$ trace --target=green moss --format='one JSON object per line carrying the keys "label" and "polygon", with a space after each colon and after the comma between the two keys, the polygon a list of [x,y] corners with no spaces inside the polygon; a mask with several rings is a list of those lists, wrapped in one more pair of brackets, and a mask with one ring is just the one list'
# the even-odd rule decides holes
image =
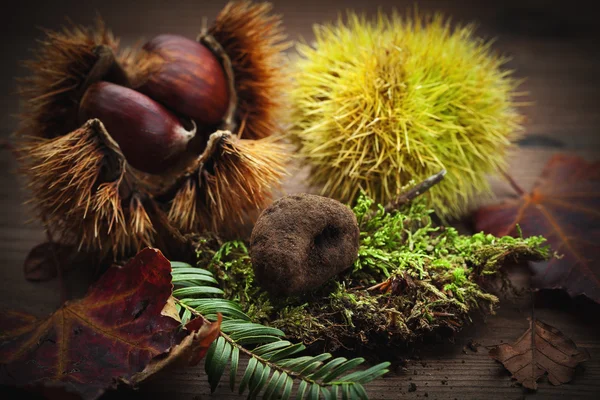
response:
{"label": "green moss", "polygon": [[257,286],[246,246],[240,242],[228,242],[216,249],[207,242],[198,246],[198,258],[202,267],[215,271],[227,298],[239,301],[246,312],[256,321],[280,328],[291,337],[309,343],[324,339],[332,348],[358,342],[367,343],[377,338],[387,341],[411,341],[428,332],[441,328],[460,329],[464,323],[468,322],[473,311],[493,312],[499,298],[484,290],[484,284],[499,271],[505,262],[517,260],[540,260],[549,258],[549,252],[542,237],[520,238],[505,237],[499,238],[481,233],[461,236],[455,228],[434,224],[430,210],[421,198],[396,212],[389,213],[362,194],[354,208],[361,231],[359,254],[353,268],[316,291],[300,297],[274,298]]}

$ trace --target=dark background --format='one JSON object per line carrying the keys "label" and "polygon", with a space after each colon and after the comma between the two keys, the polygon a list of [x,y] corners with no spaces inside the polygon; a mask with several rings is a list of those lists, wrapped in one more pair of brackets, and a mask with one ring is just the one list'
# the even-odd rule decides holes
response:
{"label": "dark background", "polygon": [[[311,40],[311,24],[334,20],[343,9],[350,8],[372,15],[380,8],[385,12],[395,7],[402,11],[417,4],[420,11],[441,11],[458,22],[477,22],[479,35],[495,39],[494,49],[513,58],[506,67],[516,70],[517,77],[527,78],[522,87],[532,105],[522,109],[527,118],[525,135],[511,156],[509,173],[525,188],[529,190],[549,157],[558,152],[577,154],[591,160],[600,160],[600,57],[598,52],[600,27],[592,2],[574,1],[553,2],[528,0],[495,1],[374,1],[305,0],[301,1],[274,1],[275,12],[282,14],[290,38]],[[543,383],[535,396],[515,384],[502,366],[489,359],[485,347],[517,339],[527,328],[531,305],[530,298],[502,301],[498,315],[479,320],[456,337],[456,343],[421,344],[406,362],[396,362],[394,373],[368,386],[369,392],[374,399],[424,398],[426,393],[430,399],[477,398],[594,398],[600,390],[600,327],[597,321],[598,307],[582,299],[571,300],[558,292],[547,292],[536,296],[536,312],[538,317],[558,328],[591,353],[593,357],[578,372],[572,384],[556,387]],[[43,27],[56,29],[69,18],[76,23],[91,24],[98,13],[126,46],[161,33],[177,33],[194,38],[200,30],[202,17],[212,20],[226,1],[33,1],[25,0],[3,5],[0,16],[0,139],[7,139],[15,127],[19,101],[15,94],[15,77],[25,74],[18,61],[29,58]],[[22,263],[28,251],[46,238],[38,222],[28,223],[32,214],[25,204],[27,193],[14,171],[16,165],[9,150],[0,148],[0,308],[17,308],[44,317],[59,305],[58,282],[33,283],[23,280]],[[167,397],[198,400],[213,398],[239,399],[224,386],[211,397],[202,367],[177,371],[143,388],[139,398]],[[82,294],[90,274],[76,270],[68,283],[71,295]],[[286,186],[289,192],[306,190],[302,179],[306,171],[294,171]],[[493,180],[496,195],[501,198],[510,195],[511,190],[500,181]],[[516,282],[527,286],[528,277],[525,273],[516,273]],[[463,347],[473,341],[483,345],[476,351]],[[409,383],[417,384],[417,391],[408,392]]]}

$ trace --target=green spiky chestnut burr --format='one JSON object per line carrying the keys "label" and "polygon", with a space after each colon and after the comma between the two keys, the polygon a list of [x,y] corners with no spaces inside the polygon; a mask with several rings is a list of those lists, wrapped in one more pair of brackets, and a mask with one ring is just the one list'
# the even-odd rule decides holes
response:
{"label": "green spiky chestnut burr", "polygon": [[315,41],[311,44],[298,44],[299,57],[294,65],[295,86],[291,92],[293,111],[293,134],[299,144],[301,153],[312,167],[311,182],[322,188],[322,194],[347,202],[353,201],[362,189],[379,203],[385,204],[394,198],[402,186],[412,181],[419,182],[442,169],[447,169],[446,179],[427,194],[432,205],[441,216],[459,216],[465,213],[474,198],[490,190],[486,176],[505,168],[505,156],[521,126],[522,119],[516,109],[516,89],[518,82],[504,67],[506,59],[494,53],[489,43],[475,37],[472,26],[453,26],[441,16],[405,18],[396,13],[389,16],[381,13],[373,21],[350,12],[346,21],[314,27]]}

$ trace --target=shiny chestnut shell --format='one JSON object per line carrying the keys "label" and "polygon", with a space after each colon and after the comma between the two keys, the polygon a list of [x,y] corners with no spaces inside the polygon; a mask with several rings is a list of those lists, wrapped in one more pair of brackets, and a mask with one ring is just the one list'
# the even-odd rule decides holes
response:
{"label": "shiny chestnut shell", "polygon": [[79,112],[80,123],[93,118],[99,119],[104,125],[109,134],[119,146],[128,163],[132,166],[142,171],[155,174],[164,172],[176,164],[186,149],[188,142],[195,136],[195,129],[190,131],[186,130],[178,118],[164,107],[147,96],[134,90],[108,82],[100,81],[90,86],[85,93],[80,103]]}
{"label": "shiny chestnut shell", "polygon": [[143,48],[148,58],[157,57],[156,67],[149,70],[148,75],[142,84],[136,89],[154,99],[179,114],[192,118],[200,125],[215,125],[221,122],[228,108],[229,100],[228,83],[224,70],[215,55],[205,46],[193,40],[177,35],[164,34],[156,37],[145,44]]}

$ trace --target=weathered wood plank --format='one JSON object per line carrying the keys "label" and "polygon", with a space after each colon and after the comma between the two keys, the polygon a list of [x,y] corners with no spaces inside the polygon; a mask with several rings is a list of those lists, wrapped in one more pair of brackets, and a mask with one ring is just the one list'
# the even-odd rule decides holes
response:
{"label": "weathered wood plank", "polygon": [[[528,327],[527,317],[529,312],[525,302],[518,307],[506,302],[496,316],[489,317],[485,323],[479,320],[458,335],[454,343],[441,341],[437,343],[416,345],[411,351],[402,355],[408,358],[384,379],[368,384],[367,389],[373,399],[423,398],[436,399],[494,399],[521,398],[526,394],[520,386],[510,379],[510,375],[501,365],[488,357],[486,347],[517,339]],[[576,302],[562,310],[539,308],[535,311],[540,319],[552,324],[561,330],[590,352],[592,360],[579,369],[572,384],[555,387],[546,382],[542,382],[536,396],[540,398],[592,398],[597,394],[600,375],[600,344],[599,340],[600,324],[594,323],[591,327],[582,321],[575,308],[582,305]],[[173,372],[142,388],[140,395],[162,393],[177,393],[177,399],[202,399],[206,398],[239,399],[238,395],[230,393],[226,379],[211,397],[202,366]],[[475,352],[467,347],[469,343],[480,343]],[[416,391],[408,391],[413,382],[416,386]]]}
{"label": "weathered wood plank", "polygon": [[[524,147],[512,154],[509,172],[526,189],[530,189],[546,161],[557,151],[575,152],[590,159],[600,158],[600,114],[596,111],[600,100],[598,67],[600,62],[591,33],[599,31],[594,16],[576,2],[556,4],[534,0],[516,0],[494,3],[472,0],[451,2],[436,0],[419,3],[420,11],[440,10],[460,21],[478,20],[480,34],[497,38],[495,49],[512,57],[509,67],[514,68],[519,77],[528,77],[523,87],[533,105],[524,109],[527,120]],[[398,368],[389,376],[368,386],[368,390],[374,399],[471,399],[520,399],[531,395],[512,381],[501,365],[488,358],[484,346],[476,352],[462,348],[472,340],[486,346],[517,339],[527,327],[528,305],[526,300],[517,304],[503,303],[498,315],[487,318],[486,324],[479,320],[459,334],[455,343],[438,343],[422,345],[412,354],[406,353],[395,359]],[[127,46],[142,36],[148,38],[159,33],[170,32],[193,36],[197,33],[202,15],[212,19],[225,2],[182,1],[175,6],[170,2],[156,2],[142,6],[129,2],[106,0],[43,2],[28,0],[19,2],[0,26],[0,31],[7,40],[1,41],[3,62],[0,68],[0,140],[15,130],[18,105],[14,95],[14,76],[24,74],[17,61],[30,57],[29,50],[40,33],[37,26],[57,28],[68,14],[75,22],[90,23],[98,11]],[[0,155],[0,308],[20,308],[44,317],[59,305],[58,282],[32,283],[23,280],[22,263],[30,248],[45,239],[40,223],[25,223],[33,217],[31,210],[22,204],[27,197],[14,173],[15,164],[9,151],[2,149]],[[556,327],[591,352],[592,359],[579,370],[572,384],[556,387],[543,383],[535,398],[595,398],[600,388],[600,325],[594,318],[598,313],[598,307],[585,302],[557,301],[564,298],[553,293],[551,304],[538,303],[537,316]],[[385,0],[375,2],[304,0],[301,11],[296,2],[275,1],[275,10],[284,14],[284,21],[292,38],[303,37],[310,41],[312,23],[336,19],[339,10],[350,7],[373,14],[380,5],[385,11],[394,5],[401,10],[409,8],[414,2]],[[241,399],[223,386],[212,396],[201,366],[173,372],[145,386],[137,393],[113,393],[106,398]],[[73,296],[82,294],[91,276],[90,271],[76,271],[67,284]],[[309,171],[305,168],[295,172],[283,188],[288,192],[307,190],[301,183]],[[493,179],[494,190],[501,197],[512,196],[512,191],[499,179]],[[410,383],[416,384],[416,391],[408,391]]]}

